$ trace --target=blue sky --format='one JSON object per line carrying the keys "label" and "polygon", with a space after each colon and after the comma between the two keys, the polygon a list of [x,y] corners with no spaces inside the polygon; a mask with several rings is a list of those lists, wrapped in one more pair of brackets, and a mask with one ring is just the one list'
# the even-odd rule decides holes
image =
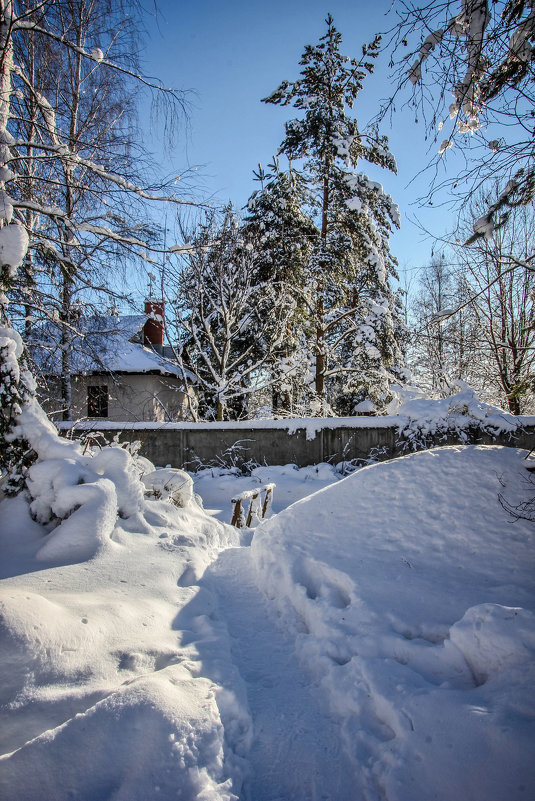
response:
{"label": "blue sky", "polygon": [[[197,168],[192,183],[215,202],[225,203],[230,199],[237,208],[243,207],[255,186],[253,172],[259,161],[267,165],[283,137],[284,122],[292,117],[292,111],[259,102],[285,79],[292,80],[299,75],[298,63],[305,44],[314,44],[325,31],[325,16],[330,12],[343,38],[342,52],[349,56],[360,56],[362,43],[372,40],[375,33],[389,28],[393,23],[390,0],[344,2],[339,0],[274,0],[270,2],[233,0],[158,1],[158,22],[149,21],[143,65],[146,73],[160,78],[165,85],[192,91],[188,129],[180,127],[172,154],[159,142],[147,121],[147,144],[156,151],[163,173],[178,174],[188,167]],[[409,219],[417,217],[437,236],[442,235],[451,223],[451,214],[442,208],[422,209],[415,203],[429,178],[408,184],[436,150],[435,144],[428,154],[423,125],[414,123],[414,113],[403,111],[394,116],[393,127],[385,122],[381,131],[389,136],[391,149],[398,162],[398,176],[360,166],[376,180],[380,180],[398,204],[402,213],[402,230],[392,238],[392,248],[402,267],[412,273],[428,260],[433,242],[425,237]],[[368,78],[353,110],[361,127],[376,114],[379,101],[389,94],[387,55],[383,54],[378,61],[375,73]]]}

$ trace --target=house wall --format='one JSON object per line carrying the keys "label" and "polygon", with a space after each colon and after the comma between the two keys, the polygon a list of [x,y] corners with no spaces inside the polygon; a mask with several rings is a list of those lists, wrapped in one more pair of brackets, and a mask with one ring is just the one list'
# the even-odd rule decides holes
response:
{"label": "house wall", "polygon": [[[125,422],[148,421],[161,422],[186,420],[189,416],[188,400],[180,379],[170,376],[139,374],[126,374],[113,377],[109,375],[75,376],[72,380],[72,419],[87,419],[87,386],[108,386],[108,420],[114,422]],[[51,397],[43,402],[44,409],[53,417],[57,417],[60,412],[60,405],[52,399],[59,394],[49,385]],[[194,401],[193,389],[189,397]]]}

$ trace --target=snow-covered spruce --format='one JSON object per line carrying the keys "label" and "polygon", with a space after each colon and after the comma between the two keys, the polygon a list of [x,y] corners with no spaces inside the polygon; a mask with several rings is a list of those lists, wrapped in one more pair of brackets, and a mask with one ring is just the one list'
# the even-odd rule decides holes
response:
{"label": "snow-covered spruce", "polygon": [[391,398],[389,383],[400,379],[402,328],[398,301],[388,281],[397,277],[396,262],[389,249],[389,234],[400,225],[399,210],[380,185],[355,169],[363,161],[396,172],[396,162],[388,148],[388,140],[374,128],[361,133],[357,121],[349,113],[362,87],[365,76],[373,71],[373,60],[377,55],[379,40],[364,46],[362,60],[348,59],[340,53],[341,37],[330,14],[327,18],[327,31],[316,46],[306,46],[300,62],[302,68],[299,78],[292,82],[284,81],[264,102],[293,107],[302,115],[286,123],[286,136],[279,149],[288,159],[294,171],[299,168],[310,197],[307,212],[318,226],[300,290],[306,308],[302,324],[309,340],[308,350],[314,355],[314,388],[318,403],[314,413],[320,416],[328,413],[329,404],[339,414],[352,414],[360,402],[370,400],[378,410],[383,410]]}

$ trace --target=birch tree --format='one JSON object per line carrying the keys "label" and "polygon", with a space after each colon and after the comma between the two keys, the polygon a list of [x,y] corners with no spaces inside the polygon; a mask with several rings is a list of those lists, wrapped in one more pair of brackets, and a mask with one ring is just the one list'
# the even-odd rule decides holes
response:
{"label": "birch tree", "polygon": [[[533,142],[533,109],[535,101],[533,46],[535,39],[535,8],[532,0],[435,0],[424,4],[403,0],[392,8],[397,20],[386,37],[386,47],[390,52],[394,93],[385,103],[379,116],[382,118],[400,106],[408,106],[415,119],[425,127],[425,140],[434,143],[430,189],[426,199],[445,186],[464,202],[470,199],[487,180],[500,179],[500,189],[496,198],[473,223],[467,241],[473,241],[505,223],[513,207],[529,203],[535,194],[535,154]],[[449,153],[460,152],[463,158],[454,162],[453,170],[448,170]],[[440,169],[442,161],[447,170]]]}
{"label": "birch tree", "polygon": [[445,397],[450,395],[459,379],[483,390],[486,370],[481,364],[480,330],[472,308],[465,303],[470,296],[468,280],[451,253],[434,255],[421,272],[410,305],[411,321],[415,332],[410,350],[409,365],[414,375],[415,382],[429,392],[432,397]]}
{"label": "birch tree", "polygon": [[[457,248],[456,253],[460,269],[465,277],[470,310],[477,322],[479,337],[479,363],[485,375],[485,387],[494,401],[508,409],[513,414],[532,413],[535,394],[535,273],[522,267],[534,252],[535,240],[535,216],[532,207],[520,207],[513,210],[506,227],[495,232],[492,238],[481,238],[469,249]],[[471,224],[468,220],[465,224],[467,230]],[[480,200],[480,209],[485,201]]]}
{"label": "birch tree", "polygon": [[[105,0],[63,0],[52,5],[40,21],[40,11],[33,10],[28,19],[33,25],[22,30],[14,45],[18,63],[11,129],[16,141],[19,192],[14,197],[25,206],[25,214],[34,231],[30,253],[32,268],[25,273],[32,276],[31,296],[46,295],[38,310],[41,317],[55,313],[61,336],[61,376],[60,397],[65,419],[71,418],[71,355],[77,307],[89,298],[112,292],[119,282],[118,270],[126,254],[132,263],[140,252],[145,256],[156,240],[149,224],[151,193],[143,189],[143,173],[137,166],[143,164],[143,152],[134,126],[137,73],[136,54],[138,47],[134,4]],[[35,70],[35,64],[45,59],[46,70]],[[36,209],[40,204],[55,213],[47,215]],[[110,266],[116,272],[116,282],[110,282]]]}
{"label": "birch tree", "polygon": [[193,237],[190,252],[181,266],[173,270],[168,267],[162,283],[171,295],[176,293],[176,301],[172,306],[170,322],[176,324],[178,337],[182,347],[180,355],[183,363],[196,374],[201,392],[200,413],[208,419],[235,419],[247,416],[247,397],[274,382],[269,367],[274,351],[281,347],[293,310],[292,298],[284,295],[277,283],[270,279],[263,279],[259,272],[257,256],[252,243],[246,240],[235,215],[229,206],[220,221],[216,212],[211,213]]}
{"label": "birch tree", "polygon": [[[28,243],[25,214],[30,210],[64,234],[55,244],[49,236],[43,243],[30,225],[33,248],[43,246],[67,273],[76,269],[76,261],[71,258],[71,247],[94,253],[111,243],[141,256],[162,250],[118,216],[99,207],[93,219],[72,217],[67,208],[54,203],[58,182],[50,184],[51,192],[47,193],[47,178],[37,170],[32,172],[32,179],[24,184],[24,174],[18,175],[13,168],[23,158],[45,161],[56,175],[63,175],[62,189],[67,190],[69,173],[87,209],[89,208],[95,187],[106,187],[114,206],[120,206],[122,199],[186,203],[172,192],[154,192],[148,187],[130,180],[121,171],[94,158],[95,152],[81,152],[80,148],[71,148],[70,132],[61,129],[53,106],[47,97],[34,86],[21,60],[17,59],[18,45],[31,33],[58,45],[60,54],[69,53],[79,63],[95,69],[105,68],[140,83],[180,104],[183,100],[180,94],[164,90],[159,84],[148,80],[124,63],[113,63],[112,42],[108,42],[101,48],[76,38],[71,28],[62,26],[57,10],[76,6],[63,1],[34,3],[14,0],[0,0],[0,323],[0,376],[2,444],[0,469],[14,476],[10,486],[16,488],[22,485],[24,469],[32,457],[17,431],[17,418],[31,400],[35,385],[20,361],[24,358],[21,336],[8,325],[9,295],[15,282],[18,269],[25,259]],[[30,98],[37,115],[32,126],[20,127],[19,110],[31,107]],[[56,245],[60,242],[67,245],[66,252]],[[27,140],[21,133],[34,137]],[[25,106],[20,102],[29,99]]]}

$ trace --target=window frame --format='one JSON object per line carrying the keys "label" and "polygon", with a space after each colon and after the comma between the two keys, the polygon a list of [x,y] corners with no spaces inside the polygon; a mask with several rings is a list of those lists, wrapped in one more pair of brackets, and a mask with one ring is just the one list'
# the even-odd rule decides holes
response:
{"label": "window frame", "polygon": [[100,419],[108,418],[109,414],[109,390],[106,384],[100,385],[89,385],[87,388],[87,418]]}

